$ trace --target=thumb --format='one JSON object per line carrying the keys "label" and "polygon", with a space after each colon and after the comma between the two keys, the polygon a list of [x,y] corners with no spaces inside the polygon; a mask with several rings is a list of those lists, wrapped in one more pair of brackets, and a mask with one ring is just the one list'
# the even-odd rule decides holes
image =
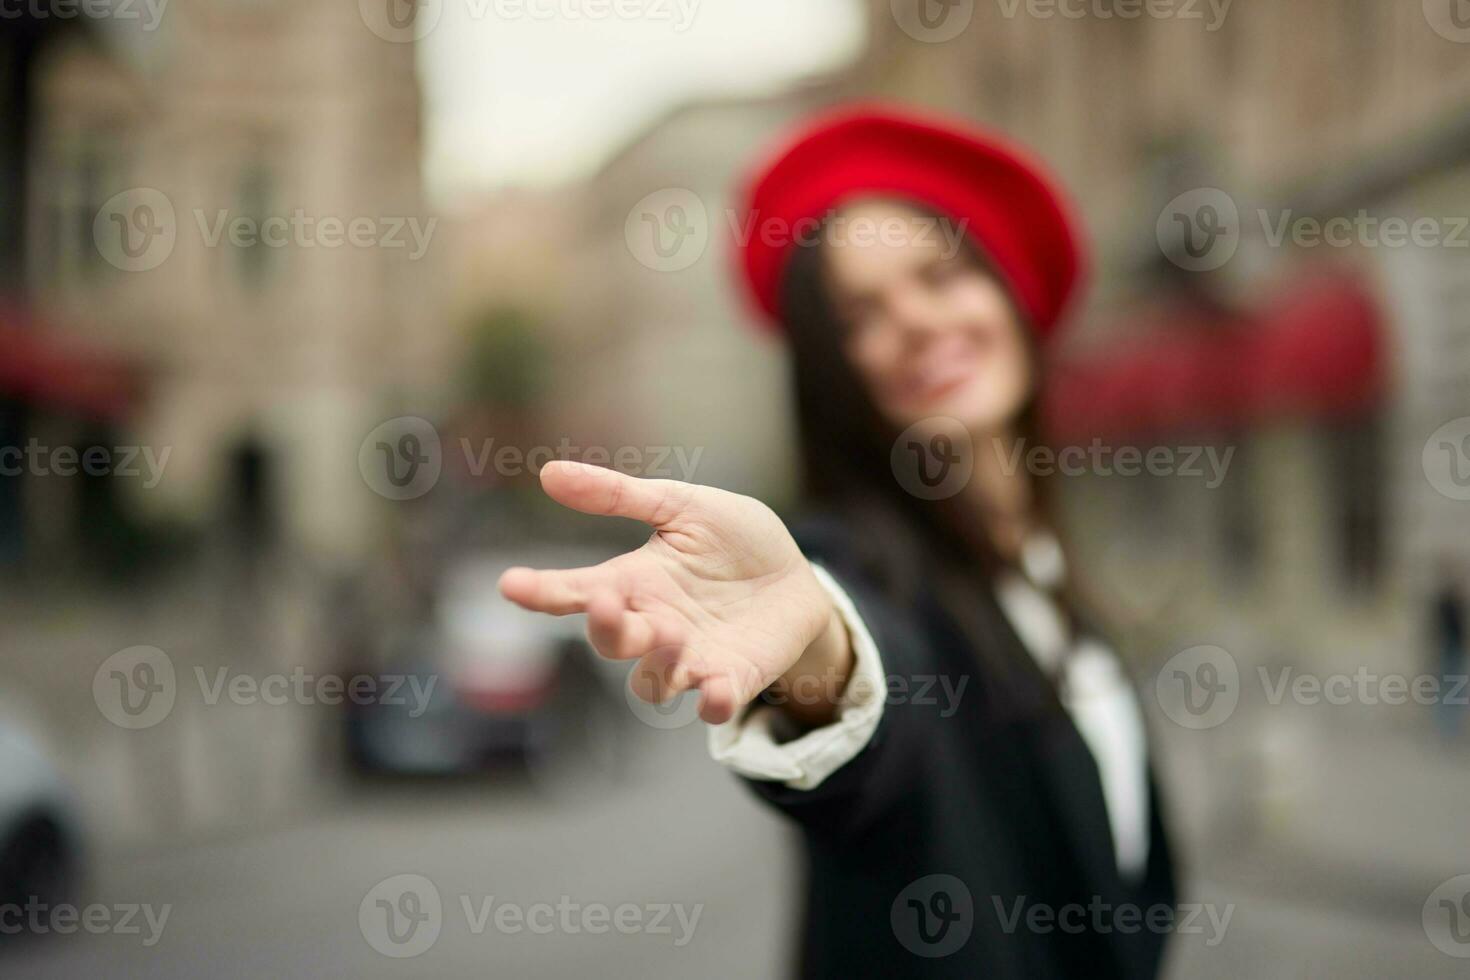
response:
{"label": "thumb", "polygon": [[563,505],[587,514],[625,517],[640,521],[659,530],[676,522],[689,506],[699,488],[695,485],[671,480],[638,478],[610,469],[577,462],[560,460],[546,463],[540,474],[542,486],[549,496]]}

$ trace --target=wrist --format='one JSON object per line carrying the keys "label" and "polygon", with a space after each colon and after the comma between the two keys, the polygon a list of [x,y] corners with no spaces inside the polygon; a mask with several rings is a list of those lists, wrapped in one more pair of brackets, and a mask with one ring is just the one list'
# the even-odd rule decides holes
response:
{"label": "wrist", "polygon": [[826,724],[835,717],[837,706],[854,668],[855,660],[847,628],[835,605],[823,591],[826,614],[824,624],[793,665],[770,688],[770,700],[798,719],[811,724]]}

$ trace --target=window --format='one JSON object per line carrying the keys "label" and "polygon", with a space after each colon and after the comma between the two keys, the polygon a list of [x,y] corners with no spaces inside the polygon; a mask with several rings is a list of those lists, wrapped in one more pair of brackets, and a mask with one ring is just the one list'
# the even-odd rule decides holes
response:
{"label": "window", "polygon": [[265,165],[255,163],[246,167],[242,173],[237,194],[239,216],[249,221],[254,233],[247,244],[234,250],[237,260],[237,270],[242,283],[252,291],[263,290],[273,272],[276,252],[281,251],[264,242],[265,223],[272,215],[274,189],[271,177]]}
{"label": "window", "polygon": [[1246,581],[1256,570],[1260,560],[1262,507],[1255,491],[1252,479],[1250,441],[1242,431],[1226,439],[1220,451],[1221,455],[1233,448],[1228,472],[1216,491],[1220,496],[1219,508],[1220,550],[1226,574],[1236,582]]}
{"label": "window", "polygon": [[1338,547],[1337,562],[1342,587],[1351,594],[1359,595],[1371,591],[1377,584],[1383,560],[1384,481],[1381,454],[1382,446],[1381,427],[1376,417],[1364,420],[1327,426],[1323,441],[1327,458],[1328,492],[1332,495],[1330,515],[1335,527],[1334,539]]}

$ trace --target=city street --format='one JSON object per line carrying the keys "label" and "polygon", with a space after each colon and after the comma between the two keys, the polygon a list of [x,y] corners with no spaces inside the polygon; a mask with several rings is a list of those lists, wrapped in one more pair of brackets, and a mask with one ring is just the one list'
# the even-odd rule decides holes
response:
{"label": "city street", "polygon": [[[100,854],[84,902],[170,910],[155,946],[145,947],[150,931],[145,914],[136,914],[137,934],[49,936],[0,958],[4,975],[43,978],[106,977],[372,977],[429,976],[772,977],[789,961],[794,886],[792,841],[781,824],[703,754],[702,725],[670,732],[638,731],[626,743],[636,757],[627,774],[585,792],[554,781],[548,788],[509,774],[478,783],[373,785],[342,790],[321,813],[283,827],[164,853]],[[1432,978],[1460,976],[1462,963],[1439,952],[1427,941],[1418,912],[1427,892],[1410,883],[1400,894],[1365,904],[1355,868],[1293,863],[1291,854],[1211,860],[1212,876],[1192,884],[1184,898],[1206,907],[1174,944],[1170,976],[1191,980],[1251,977]],[[401,874],[427,878],[441,901],[438,937],[413,958],[391,958],[376,950],[372,902],[362,919],[359,909],[377,884]],[[583,915],[600,906],[613,912],[625,904],[650,929],[583,928]],[[517,905],[527,918],[496,927],[500,907]],[[1359,851],[1366,867],[1378,856],[1391,857],[1386,845],[1378,854]],[[990,902],[976,894],[976,914],[991,914]],[[1392,892],[1378,879],[1373,895]],[[1379,772],[1396,764],[1381,755]],[[1402,857],[1415,842],[1398,841]]]}

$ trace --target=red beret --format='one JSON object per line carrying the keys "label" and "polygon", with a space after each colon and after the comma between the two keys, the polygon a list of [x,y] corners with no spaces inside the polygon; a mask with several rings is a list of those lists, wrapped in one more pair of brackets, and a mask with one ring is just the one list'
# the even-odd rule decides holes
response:
{"label": "red beret", "polygon": [[982,248],[1043,340],[1052,334],[1084,279],[1086,262],[1079,224],[1048,173],[1027,154],[998,137],[968,125],[934,120],[901,108],[856,105],[810,122],[747,180],[739,200],[741,228],[747,230],[734,247],[742,275],[765,318],[779,330],[781,281],[794,235],[761,235],[761,228],[795,229],[856,197],[882,192],[924,205],[954,220]]}

